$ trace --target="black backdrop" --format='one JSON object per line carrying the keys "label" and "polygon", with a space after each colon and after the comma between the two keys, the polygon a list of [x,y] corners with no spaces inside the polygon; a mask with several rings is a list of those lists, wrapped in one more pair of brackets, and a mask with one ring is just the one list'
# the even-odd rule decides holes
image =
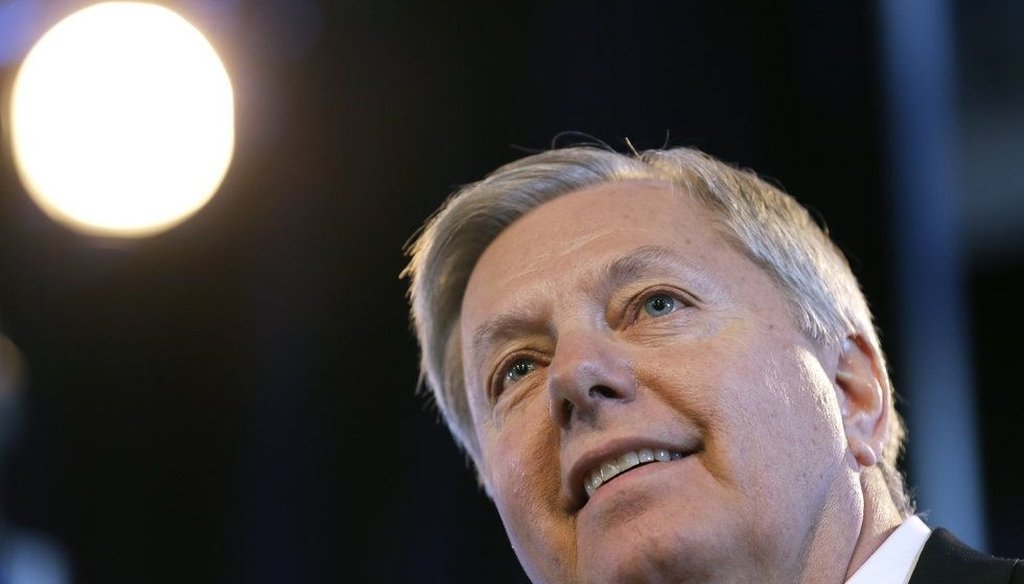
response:
{"label": "black backdrop", "polygon": [[[237,2],[230,27],[184,2],[219,49],[235,79],[239,151],[221,192],[203,212],[170,232],[137,242],[94,241],[54,226],[33,207],[17,182],[5,141],[0,189],[0,318],[30,362],[26,423],[4,475],[4,509],[14,525],[51,532],[63,543],[79,582],[524,582],[496,516],[429,406],[415,395],[417,349],[408,327],[400,273],[403,243],[452,190],[528,150],[548,147],[559,132],[580,131],[620,148],[692,145],[770,176],[825,218],[834,237],[848,253],[876,312],[899,384],[898,330],[894,330],[891,251],[877,18],[867,2],[791,0],[773,3],[626,2],[585,5],[568,2],[298,2],[302,15],[277,22],[253,2]],[[1002,332],[1024,324],[1019,304],[1022,256],[970,272],[991,534],[993,550],[1022,556],[1020,483],[996,463],[1021,455],[1010,412],[1022,410],[1010,364],[1021,346]]]}

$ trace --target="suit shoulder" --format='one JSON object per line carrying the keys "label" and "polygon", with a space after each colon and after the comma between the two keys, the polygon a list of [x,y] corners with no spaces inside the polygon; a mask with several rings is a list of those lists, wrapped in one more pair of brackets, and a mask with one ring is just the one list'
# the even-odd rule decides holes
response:
{"label": "suit shoulder", "polygon": [[974,549],[963,543],[945,529],[937,528],[928,539],[922,551],[909,584],[1024,584],[1024,564],[1019,560],[997,558]]}

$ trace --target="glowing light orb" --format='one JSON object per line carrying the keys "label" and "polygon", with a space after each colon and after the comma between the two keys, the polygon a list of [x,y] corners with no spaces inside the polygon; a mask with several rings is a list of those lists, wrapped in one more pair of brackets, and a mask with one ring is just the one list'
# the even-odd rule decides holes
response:
{"label": "glowing light orb", "polygon": [[229,77],[214,49],[198,30],[173,11],[157,5],[132,2],[108,2],[90,6],[60,21],[37,42],[25,59],[14,82],[11,98],[11,123],[13,151],[18,173],[31,196],[50,217],[86,233],[108,236],[144,236],[175,226],[206,204],[215,193],[227,171],[234,148],[234,116],[233,93]]}

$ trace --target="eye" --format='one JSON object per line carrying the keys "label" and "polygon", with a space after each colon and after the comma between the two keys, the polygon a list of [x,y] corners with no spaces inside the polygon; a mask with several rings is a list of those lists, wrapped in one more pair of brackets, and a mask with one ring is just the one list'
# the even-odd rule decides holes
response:
{"label": "eye", "polygon": [[503,386],[509,385],[518,381],[536,369],[536,364],[533,360],[524,357],[520,357],[511,362],[505,370],[502,381]]}
{"label": "eye", "polygon": [[537,361],[533,358],[526,356],[519,356],[505,362],[502,366],[498,368],[492,384],[490,394],[492,399],[495,400],[503,394],[508,388],[517,383],[537,369],[538,365]]}
{"label": "eye", "polygon": [[657,293],[650,296],[644,301],[643,306],[644,311],[651,317],[658,317],[666,315],[673,312],[677,309],[678,301],[673,297],[664,293]]}

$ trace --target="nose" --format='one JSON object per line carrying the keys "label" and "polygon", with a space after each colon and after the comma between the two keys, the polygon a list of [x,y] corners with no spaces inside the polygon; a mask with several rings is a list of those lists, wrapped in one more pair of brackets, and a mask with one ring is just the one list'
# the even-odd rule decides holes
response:
{"label": "nose", "polygon": [[559,335],[554,355],[548,367],[548,389],[550,404],[550,414],[558,427],[568,430],[575,424],[594,424],[603,409],[613,405],[627,403],[635,399],[637,391],[633,365],[626,352],[604,333],[597,331],[574,331],[574,333]]}

